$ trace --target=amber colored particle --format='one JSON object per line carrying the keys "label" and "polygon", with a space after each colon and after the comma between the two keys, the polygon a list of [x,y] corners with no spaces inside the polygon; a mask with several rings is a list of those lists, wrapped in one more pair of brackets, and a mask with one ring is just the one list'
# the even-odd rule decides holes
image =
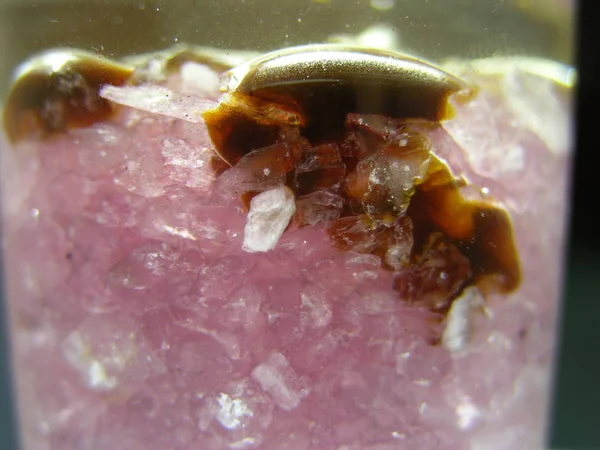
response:
{"label": "amber colored particle", "polygon": [[296,173],[296,181],[295,190],[298,195],[303,195],[318,190],[329,190],[338,194],[342,189],[342,185],[346,174],[346,166],[342,163],[337,166],[314,170],[309,172]]}
{"label": "amber colored particle", "polygon": [[293,171],[294,167],[293,160],[293,151],[287,143],[278,143],[249,153],[242,158],[231,171],[225,173],[220,180],[221,185],[228,184],[232,186],[235,193],[240,194],[250,190],[256,190],[262,187],[264,190],[272,188],[285,183],[289,173]]}
{"label": "amber colored particle", "polygon": [[394,281],[394,288],[400,295],[402,299],[416,305],[422,305],[436,311],[445,312],[449,307],[451,302],[467,284],[471,280],[472,272],[470,261],[464,254],[441,233],[432,233],[414,263],[398,273]]}
{"label": "amber colored particle", "polygon": [[297,197],[296,204],[296,215],[295,220],[300,227],[309,225],[318,226],[328,226],[334,221],[339,218],[344,205],[344,198],[334,193],[327,190],[317,190],[309,194]]}
{"label": "amber colored particle", "polygon": [[348,175],[346,182],[346,192],[347,196],[360,202],[365,212],[375,221],[380,217],[389,215],[396,217],[403,215],[407,208],[416,185],[422,181],[426,173],[430,156],[430,141],[420,134],[402,133],[402,137],[390,141],[378,151],[359,162],[353,172]]}
{"label": "amber colored particle", "polygon": [[[204,114],[210,135],[218,153],[231,165],[248,151],[271,144],[278,136],[274,129],[282,125],[278,110],[283,116],[296,115],[299,119],[302,135],[315,145],[325,142],[338,141],[346,134],[345,120],[348,113],[377,114],[394,118],[417,118],[436,121],[450,117],[452,113],[447,97],[467,87],[465,83],[442,70],[420,60],[396,53],[350,46],[324,44],[294,47],[272,52],[233,69],[225,75],[229,81],[225,89],[231,94],[224,97],[216,108]],[[273,105],[269,109],[265,104]]]}
{"label": "amber colored particle", "polygon": [[332,222],[326,230],[332,240],[333,245],[338,249],[344,251],[353,251],[361,253],[377,255],[382,259],[383,266],[388,269],[398,269],[409,263],[412,251],[412,223],[409,217],[402,217],[391,224],[382,225],[374,222],[366,215],[353,215],[340,218]]}
{"label": "amber colored particle", "polygon": [[42,138],[74,128],[85,127],[109,117],[115,111],[115,106],[98,95],[99,88],[107,83],[116,86],[124,85],[132,75],[134,69],[92,54],[78,50],[60,49],[46,52],[33,58],[21,66],[11,89],[4,108],[3,125],[8,138],[12,143],[31,138]]}
{"label": "amber colored particle", "polygon": [[215,155],[210,157],[209,164],[215,175],[219,175],[223,173],[228,169],[231,167],[220,158]]}
{"label": "amber colored particle", "polygon": [[[345,123],[347,128],[350,130],[363,132],[364,134],[379,138],[383,142],[391,142],[401,140],[406,134],[410,135],[412,140],[416,140],[414,145],[418,145],[418,139],[427,139],[425,133],[432,131],[439,127],[439,123],[435,121],[410,118],[409,120],[401,120],[380,115],[364,115],[352,113],[347,115]],[[472,89],[470,86],[469,88],[454,95],[454,101],[463,93]]]}
{"label": "amber colored particle", "polygon": [[271,145],[279,141],[282,129],[289,126],[297,126],[303,124],[303,120],[297,111],[289,110],[272,103],[241,94],[234,93],[226,96],[216,109],[206,111],[203,115],[206,124],[212,141],[218,153],[230,166],[234,166],[243,156],[251,151]]}
{"label": "amber colored particle", "polygon": [[342,187],[346,173],[346,166],[342,161],[338,145],[334,143],[328,143],[306,148],[301,148],[296,152],[295,159],[296,178],[294,187],[297,195],[304,195],[317,190],[329,190],[333,192],[339,193]]}
{"label": "amber colored particle", "polygon": [[505,210],[487,201],[466,200],[460,192],[460,186],[446,164],[434,155],[432,155],[426,180],[416,190],[411,200],[407,213],[413,221],[415,229],[415,245],[423,245],[431,232],[441,232],[453,242],[460,251],[468,257],[473,271],[474,281],[483,290],[490,288],[506,293],[515,290],[520,283],[521,275],[520,263],[514,240],[510,218]]}
{"label": "amber colored particle", "polygon": [[[511,292],[519,286],[521,276],[520,263],[515,245],[510,217],[504,209],[487,200],[468,200],[460,193],[465,181],[456,178],[447,165],[429,150],[429,141],[425,133],[438,125],[398,120],[375,116],[354,116],[347,119],[349,133],[340,148],[350,143],[353,151],[343,154],[346,162],[358,155],[362,157],[347,178],[344,192],[350,208],[345,210],[341,217],[330,225],[328,232],[337,249],[369,253],[381,256],[383,266],[398,272],[395,285],[401,297],[411,302],[426,305],[435,311],[445,313],[453,300],[466,285],[476,284],[483,292]],[[402,218],[410,219],[411,229],[401,237],[391,239],[389,230]],[[403,173],[414,180],[403,197]],[[390,157],[401,171],[390,171]],[[410,258],[406,257],[406,248],[410,248]],[[376,146],[374,152],[364,146]],[[404,147],[398,147],[399,139],[403,141]]]}
{"label": "amber colored particle", "polygon": [[385,245],[385,241],[380,239],[380,235],[386,232],[388,228],[379,228],[367,215],[355,215],[357,216],[342,217],[332,223],[327,230],[336,248],[343,251],[355,251],[361,253],[375,253],[377,249]]}
{"label": "amber colored particle", "polygon": [[300,148],[295,155],[296,162],[295,165],[297,170],[303,172],[308,172],[319,169],[339,166],[342,162],[339,150],[338,145],[334,143],[329,143],[307,148]]}
{"label": "amber colored particle", "polygon": [[221,188],[240,196],[243,206],[248,209],[252,198],[262,191],[285,184],[289,186],[294,184],[294,173],[293,150],[292,145],[285,143],[279,143],[249,153],[240,159],[233,169],[223,172],[218,181]]}

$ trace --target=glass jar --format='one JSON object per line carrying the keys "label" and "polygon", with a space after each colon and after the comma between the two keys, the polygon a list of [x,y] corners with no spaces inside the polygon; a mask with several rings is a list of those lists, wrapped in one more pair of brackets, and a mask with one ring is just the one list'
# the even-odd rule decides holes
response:
{"label": "glass jar", "polygon": [[0,4],[3,130],[1,144],[4,279],[14,388],[22,449],[315,449],[322,450],[453,449],[537,449],[545,443],[557,329],[572,145],[572,3],[560,0],[417,2],[395,0],[347,1],[195,1],[21,2],[6,0]]}

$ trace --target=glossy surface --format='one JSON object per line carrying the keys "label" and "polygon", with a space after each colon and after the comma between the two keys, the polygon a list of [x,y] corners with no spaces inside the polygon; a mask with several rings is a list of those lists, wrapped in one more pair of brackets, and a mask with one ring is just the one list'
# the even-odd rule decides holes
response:
{"label": "glossy surface", "polygon": [[231,164],[248,151],[273,142],[274,126],[287,124],[287,119],[282,121],[280,115],[293,118],[291,125],[302,124],[302,135],[314,143],[340,138],[343,134],[343,124],[348,113],[379,114],[394,118],[416,118],[440,121],[453,115],[447,101],[449,96],[467,87],[465,83],[442,70],[420,60],[396,53],[341,45],[322,44],[296,47],[270,53],[233,69],[225,75],[224,89],[230,93],[217,109],[205,114],[211,136],[222,157]]}
{"label": "glossy surface", "polygon": [[84,127],[109,117],[114,109],[113,105],[98,96],[98,90],[105,84],[119,86],[125,84],[133,72],[131,68],[84,51],[67,49],[59,49],[45,52],[32,58],[21,65],[17,73],[3,112],[3,125],[8,138],[13,142],[31,138],[42,138],[76,127]]}

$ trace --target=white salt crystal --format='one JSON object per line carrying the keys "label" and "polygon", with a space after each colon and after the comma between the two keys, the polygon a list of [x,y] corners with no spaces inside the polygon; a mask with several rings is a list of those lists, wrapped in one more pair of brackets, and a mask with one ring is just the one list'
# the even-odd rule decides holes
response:
{"label": "white salt crystal", "polygon": [[181,83],[181,90],[185,93],[192,93],[204,96],[210,96],[219,91],[219,74],[208,67],[204,65],[189,61],[183,64],[180,69]]}
{"label": "white salt crystal", "polygon": [[295,202],[294,195],[290,189],[286,187],[280,187],[262,193],[253,198],[251,202],[244,233],[244,241],[241,249],[247,252],[266,252],[274,248],[295,212]]}
{"label": "white salt crystal", "polygon": [[[93,340],[99,337],[93,335],[99,331],[89,327],[93,324],[89,320],[82,324],[81,328],[70,333],[63,342],[62,346],[63,354],[70,365],[79,371],[85,384],[91,389],[100,390],[111,390],[117,386],[117,375],[122,374],[130,362],[135,359],[136,345],[132,336],[111,335],[113,341],[108,344],[109,349],[94,345]],[[118,347],[119,351],[113,351]],[[119,345],[110,345],[118,343]]]}
{"label": "white salt crystal", "polygon": [[191,94],[182,94],[174,92],[167,88],[160,86],[145,85],[139,86],[125,86],[121,87],[106,85],[100,89],[99,95],[104,98],[116,103],[149,112],[176,118],[194,123],[202,122],[201,113],[214,107],[216,103]]}
{"label": "white salt crystal", "polygon": [[483,300],[477,288],[468,288],[453,302],[448,315],[446,325],[442,337],[442,342],[443,346],[453,353],[459,353],[465,350],[468,341],[471,321],[470,319],[473,308],[483,305]]}
{"label": "white salt crystal", "polygon": [[457,424],[461,430],[466,430],[471,429],[476,423],[481,416],[481,413],[477,407],[473,403],[469,397],[464,397],[459,405],[455,409],[457,417]]}
{"label": "white salt crystal", "polygon": [[284,410],[291,410],[297,407],[305,396],[308,394],[308,390],[301,386],[302,382],[294,371],[290,366],[288,360],[280,353],[276,352],[272,352],[264,363],[254,368],[252,372],[252,378],[257,381],[263,390],[269,393],[277,405]]}
{"label": "white salt crystal", "polygon": [[233,399],[225,393],[221,393],[217,399],[219,409],[216,415],[217,420],[221,423],[221,425],[227,429],[236,429],[243,425],[245,417],[253,417],[253,412],[242,399]]}
{"label": "white salt crystal", "polygon": [[557,154],[566,153],[570,149],[571,131],[571,110],[565,106],[559,90],[553,81],[528,74],[524,74],[515,68],[503,77],[504,94],[509,107],[516,118],[524,125],[533,131],[542,139],[549,150]]}

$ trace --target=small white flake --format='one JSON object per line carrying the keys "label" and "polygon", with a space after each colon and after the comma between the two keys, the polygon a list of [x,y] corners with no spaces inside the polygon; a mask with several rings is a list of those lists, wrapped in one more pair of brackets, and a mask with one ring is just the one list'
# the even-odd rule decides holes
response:
{"label": "small white flake", "polygon": [[247,252],[266,252],[273,249],[287,226],[296,209],[294,195],[290,189],[286,187],[281,187],[263,192],[252,199],[244,232],[244,241],[241,249]]}
{"label": "small white flake", "polygon": [[184,93],[193,93],[202,96],[210,96],[219,91],[219,74],[204,65],[189,61],[182,65],[180,70],[181,80],[181,88]]}
{"label": "small white flake", "polygon": [[217,400],[220,408],[216,416],[217,420],[221,423],[222,426],[230,430],[238,428],[242,425],[245,417],[252,417],[254,414],[252,410],[240,399],[233,399],[225,393],[221,393]]}
{"label": "small white flake", "polygon": [[115,387],[117,383],[116,378],[108,376],[104,367],[100,361],[93,360],[89,366],[89,370],[87,376],[87,383],[90,387],[95,388],[101,390],[109,390]]}
{"label": "small white flake", "polygon": [[406,437],[407,436],[403,433],[397,432],[398,431],[393,431],[392,433],[391,431],[392,438],[399,440],[405,439]]}
{"label": "small white flake", "polygon": [[444,347],[453,353],[459,353],[465,350],[468,341],[470,328],[470,318],[473,308],[483,305],[483,300],[478,290],[473,287],[465,290],[461,296],[454,301],[448,315],[446,325],[442,337],[442,343]]}
{"label": "small white flake", "polygon": [[478,408],[474,405],[469,398],[464,398],[462,402],[456,408],[457,419],[457,423],[460,429],[465,430],[472,428],[477,420],[481,415],[481,413]]}
{"label": "small white flake", "polygon": [[246,437],[242,439],[233,443],[229,444],[229,447],[234,449],[250,447],[253,447],[256,442],[256,439],[251,437]]}
{"label": "small white flake", "polygon": [[62,352],[67,362],[79,372],[85,384],[91,389],[102,391],[114,390],[118,383],[118,376],[134,363],[138,350],[134,334],[116,333],[112,336],[113,340],[105,339],[101,344],[93,340],[98,338],[89,321],[83,324],[83,329],[74,331],[67,336],[62,344]]}
{"label": "small white flake", "polygon": [[187,239],[192,240],[196,240],[196,238],[190,231],[185,228],[181,227],[175,227],[165,224],[160,227],[167,233],[174,236],[178,236]]}
{"label": "small white flake", "polygon": [[288,411],[296,408],[308,393],[308,389],[301,387],[302,381],[293,370],[290,366],[288,360],[280,353],[276,352],[272,352],[264,363],[254,368],[252,372],[252,377],[261,387],[266,392],[268,392],[280,408]]}

